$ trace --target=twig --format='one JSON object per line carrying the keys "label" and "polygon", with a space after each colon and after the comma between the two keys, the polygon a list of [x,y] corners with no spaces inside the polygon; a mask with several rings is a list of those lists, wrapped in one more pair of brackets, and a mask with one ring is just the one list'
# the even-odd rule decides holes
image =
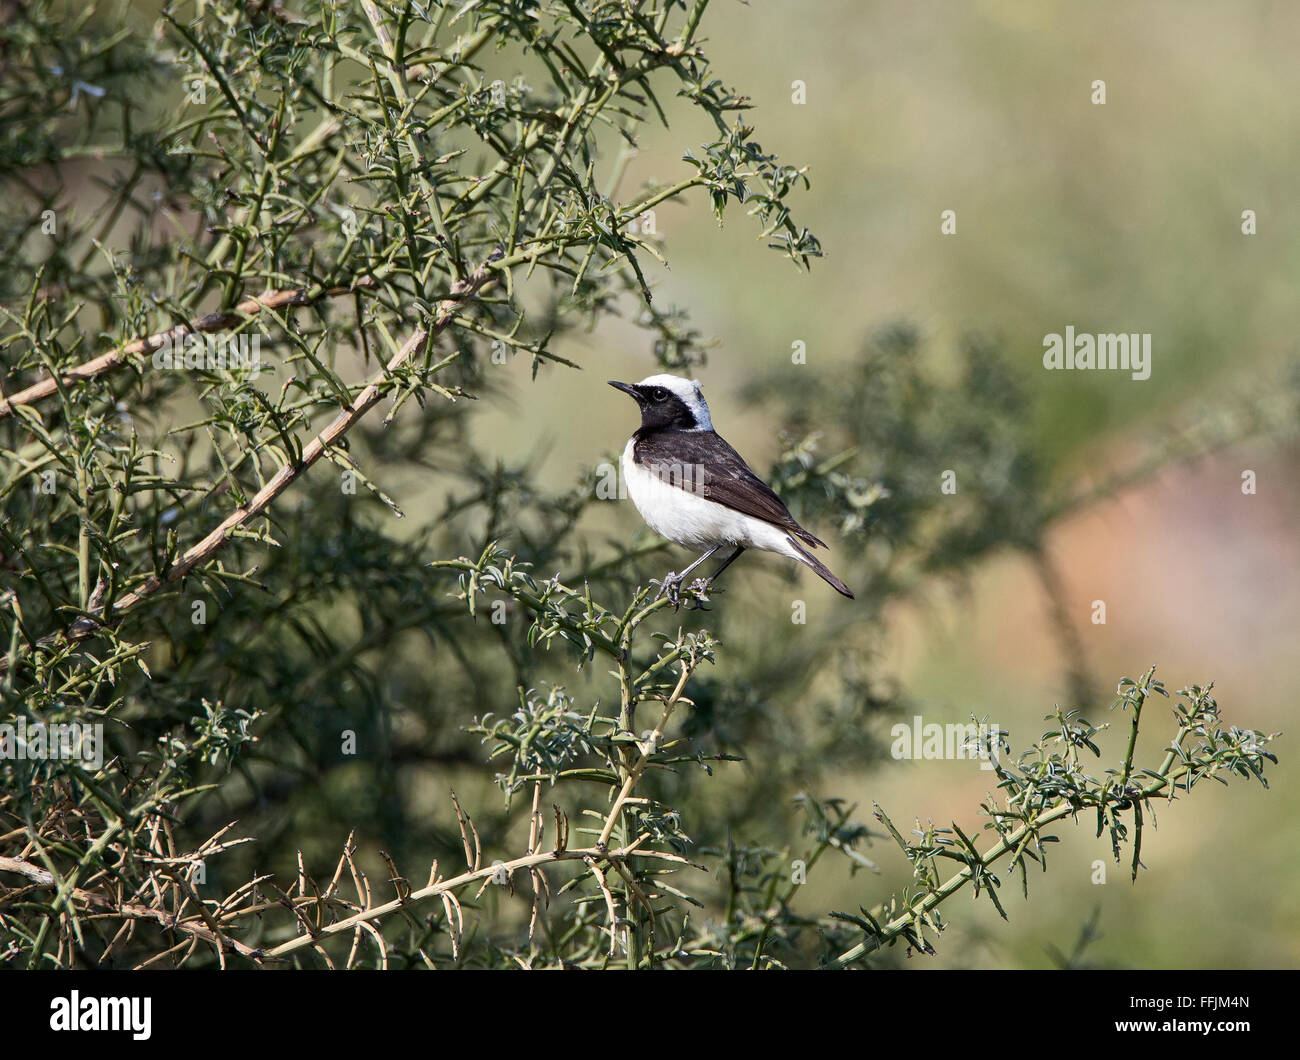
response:
{"label": "twig", "polygon": [[55,393],[60,387],[90,379],[125,364],[132,356],[152,354],[167,344],[175,344],[188,334],[213,332],[234,326],[244,319],[258,314],[267,309],[310,305],[324,298],[341,296],[376,287],[375,281],[367,276],[350,285],[325,288],[315,292],[305,288],[275,290],[241,302],[231,312],[215,312],[169,329],[132,341],[60,373],[58,377],[50,376],[8,397],[0,397],[0,418],[13,414],[15,406],[30,405]]}
{"label": "twig", "polygon": [[[404,902],[396,900],[364,910],[350,917],[322,927],[318,936],[322,938],[353,931],[358,925],[380,919],[402,908],[431,897],[448,897],[454,901],[453,891],[470,883],[487,878],[503,869],[511,873],[561,861],[607,861],[622,860],[632,856],[653,858],[683,864],[693,864],[685,859],[665,852],[639,849],[634,845],[614,850],[601,850],[594,847],[560,851],[554,850],[525,855],[507,862],[469,871],[412,892]],[[262,953],[262,959],[267,960],[278,958],[308,946],[314,941],[308,936],[298,936]]]}
{"label": "twig", "polygon": [[618,815],[638,780],[644,772],[681,695],[693,668],[684,662],[681,675],[673,691],[665,703],[665,709],[657,726],[647,741],[639,759],[629,772],[619,793],[614,802],[596,845],[598,850],[606,847],[616,824]]}
{"label": "twig", "polygon": [[[228,936],[215,933],[200,916],[178,921],[167,911],[133,903],[117,903],[107,896],[79,888],[73,888],[69,896],[86,906],[102,909],[125,918],[151,920],[170,930],[176,930],[259,962],[265,958],[263,952],[243,944]],[[44,887],[57,887],[57,881],[52,873],[26,861],[0,856],[0,870],[19,874]]]}

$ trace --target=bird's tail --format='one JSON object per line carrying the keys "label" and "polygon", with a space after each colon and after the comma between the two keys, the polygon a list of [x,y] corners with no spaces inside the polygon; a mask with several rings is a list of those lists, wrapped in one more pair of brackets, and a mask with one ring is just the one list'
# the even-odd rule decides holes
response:
{"label": "bird's tail", "polygon": [[795,540],[791,538],[787,538],[799,556],[800,560],[843,596],[853,599],[855,594],[839,579],[817,558]]}

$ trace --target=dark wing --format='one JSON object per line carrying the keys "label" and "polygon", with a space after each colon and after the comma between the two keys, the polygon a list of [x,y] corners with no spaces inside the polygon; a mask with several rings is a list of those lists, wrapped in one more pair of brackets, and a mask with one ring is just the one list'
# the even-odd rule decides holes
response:
{"label": "dark wing", "polygon": [[784,503],[749,467],[741,456],[714,431],[693,431],[657,430],[646,435],[637,434],[634,453],[636,462],[666,482],[742,513],[778,526],[809,545],[825,547],[824,543],[802,528],[793,518]]}

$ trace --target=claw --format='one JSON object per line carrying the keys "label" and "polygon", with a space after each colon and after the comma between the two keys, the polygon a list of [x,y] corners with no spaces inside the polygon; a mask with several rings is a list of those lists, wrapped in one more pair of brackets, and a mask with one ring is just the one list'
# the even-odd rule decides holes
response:
{"label": "claw", "polygon": [[680,588],[682,576],[671,571],[664,578],[656,595],[655,600],[666,597],[673,606],[675,610],[680,608]]}
{"label": "claw", "polygon": [[[661,582],[651,578],[651,584],[659,584],[659,589],[654,598],[656,601],[667,596],[675,611],[682,607],[683,576],[670,571]],[[692,596],[686,601],[688,610],[711,610],[703,605],[709,601],[709,592],[723,592],[721,588],[713,589],[711,579],[697,578],[686,587],[686,592]]]}
{"label": "claw", "polygon": [[688,610],[710,611],[708,607],[704,606],[709,599],[708,593],[711,585],[710,580],[703,578],[698,578],[688,586],[688,591],[693,595],[687,606]]}

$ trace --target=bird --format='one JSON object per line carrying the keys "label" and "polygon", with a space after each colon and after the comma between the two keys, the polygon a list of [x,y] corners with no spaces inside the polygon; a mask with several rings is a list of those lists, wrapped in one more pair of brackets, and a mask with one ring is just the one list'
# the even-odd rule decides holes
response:
{"label": "bird", "polygon": [[851,590],[808,550],[826,544],[799,525],[774,491],[752,471],[740,454],[715,431],[700,382],[669,374],[656,374],[636,383],[609,381],[609,385],[630,395],[640,407],[641,425],[629,440],[621,456],[621,473],[629,496],[647,526],[669,541],[703,553],[681,572],[668,574],[661,583],[657,599],[666,595],[675,608],[680,606],[680,590],[685,577],[719,551],[729,547],[734,550],[708,579],[698,579],[689,587],[699,595],[707,591],[719,575],[747,549],[777,553],[803,563],[846,598],[854,598]]}

